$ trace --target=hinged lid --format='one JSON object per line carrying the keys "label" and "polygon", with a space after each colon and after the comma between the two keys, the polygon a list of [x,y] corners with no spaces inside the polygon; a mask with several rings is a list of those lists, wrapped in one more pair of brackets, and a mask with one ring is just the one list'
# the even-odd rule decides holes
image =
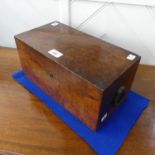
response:
{"label": "hinged lid", "polygon": [[79,31],[58,22],[54,22],[26,32],[25,32],[16,36],[15,37],[50,59],[75,73],[79,76],[87,80],[101,89],[105,89],[124,72],[140,59],[140,57],[128,51],[101,40]]}

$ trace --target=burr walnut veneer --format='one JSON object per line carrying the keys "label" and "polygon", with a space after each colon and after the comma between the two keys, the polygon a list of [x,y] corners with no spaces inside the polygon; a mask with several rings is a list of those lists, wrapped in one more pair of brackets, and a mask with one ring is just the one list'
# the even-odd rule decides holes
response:
{"label": "burr walnut veneer", "polygon": [[135,74],[140,60],[139,56],[123,49],[91,36],[76,30],[61,23],[57,22],[51,23],[15,36],[16,43],[24,73],[35,83],[48,94],[60,104],[82,121],[93,130],[99,129],[102,125],[105,119],[110,113],[126,99],[128,90],[131,86]]}

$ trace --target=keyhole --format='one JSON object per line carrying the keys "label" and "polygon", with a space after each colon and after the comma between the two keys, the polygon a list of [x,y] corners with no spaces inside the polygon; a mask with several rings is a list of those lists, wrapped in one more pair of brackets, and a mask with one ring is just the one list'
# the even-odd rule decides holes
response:
{"label": "keyhole", "polygon": [[51,78],[54,78],[54,75],[51,73],[49,74]]}

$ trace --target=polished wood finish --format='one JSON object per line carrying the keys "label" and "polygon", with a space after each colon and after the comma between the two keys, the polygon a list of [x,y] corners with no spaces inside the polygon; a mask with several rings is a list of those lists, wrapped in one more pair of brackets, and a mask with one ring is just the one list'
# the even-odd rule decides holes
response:
{"label": "polished wood finish", "polygon": [[[117,107],[116,104],[121,104],[126,98],[128,90],[131,86],[135,74],[140,60],[140,58],[137,54],[133,61],[128,60],[127,56],[132,53],[123,49],[91,36],[60,23],[58,25],[53,27],[51,23],[15,36],[17,46],[23,70],[26,75],[35,83],[46,92],[60,104],[77,117],[92,129],[95,131],[101,127],[103,123],[102,118],[105,114],[109,114]],[[47,52],[52,49],[57,49],[64,55],[59,58],[55,58]],[[119,97],[118,91],[123,91],[120,100]]]}
{"label": "polished wood finish", "polygon": [[[87,155],[95,155],[94,151],[89,147],[86,142],[75,133],[64,123],[51,111],[36,97],[19,84],[13,79],[11,78],[11,74],[15,72],[21,68],[21,67],[16,49],[4,48],[1,47],[0,50],[0,150],[6,150],[12,152],[17,152],[26,155],[78,155],[82,154]],[[132,88],[135,91],[151,99],[151,102],[149,106],[142,115],[132,130],[117,155],[154,155],[155,149],[155,94],[155,67],[151,66],[140,65],[137,72]]]}

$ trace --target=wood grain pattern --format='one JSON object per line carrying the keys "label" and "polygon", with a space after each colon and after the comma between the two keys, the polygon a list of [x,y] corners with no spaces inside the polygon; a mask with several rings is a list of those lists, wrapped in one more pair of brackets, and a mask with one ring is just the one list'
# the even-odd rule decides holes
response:
{"label": "wood grain pattern", "polygon": [[[140,58],[137,54],[133,61],[128,60],[127,56],[133,53],[115,46],[99,39],[91,36],[58,22],[56,27],[49,24],[34,29],[15,36],[18,51],[24,73],[35,83],[60,104],[77,117],[93,130],[98,130],[105,122],[101,121],[103,116],[107,113],[108,117],[112,111],[116,108],[115,104],[121,104],[127,96],[127,92],[131,85],[139,63]],[[59,58],[53,57],[47,52],[52,49],[60,50],[64,55]],[[116,101],[118,91],[122,86],[123,88],[122,99],[117,99],[119,101]]]}
{"label": "wood grain pattern", "polygon": [[[81,154],[90,155],[95,155],[94,151],[78,136],[64,123],[52,112],[39,100],[14,80],[11,78],[11,74],[20,69],[21,67],[16,49],[2,48],[1,46],[0,51],[0,150],[7,150],[13,152],[17,152],[26,155],[77,155]],[[155,67],[151,66],[140,65],[134,81],[132,89],[147,97],[151,98],[151,102],[149,106],[142,115],[129,135],[125,141],[118,154],[119,155],[135,155],[139,154],[144,155],[154,155],[155,149],[155,132],[154,128],[155,122],[155,95]]]}
{"label": "wood grain pattern", "polygon": [[22,154],[17,153],[4,150],[0,150],[0,155],[24,155]]}
{"label": "wood grain pattern", "polygon": [[81,80],[81,78],[79,78],[69,71],[56,64],[55,62],[51,61],[45,57],[44,57],[36,51],[22,43],[18,44],[18,40],[17,42],[21,61],[23,70],[28,77],[30,79],[51,96],[59,103],[69,111],[76,116],[78,116],[80,120],[87,123],[91,128],[95,130],[97,125],[98,117],[100,102],[102,96],[102,92],[98,90],[92,85],[91,85],[86,81]]}

